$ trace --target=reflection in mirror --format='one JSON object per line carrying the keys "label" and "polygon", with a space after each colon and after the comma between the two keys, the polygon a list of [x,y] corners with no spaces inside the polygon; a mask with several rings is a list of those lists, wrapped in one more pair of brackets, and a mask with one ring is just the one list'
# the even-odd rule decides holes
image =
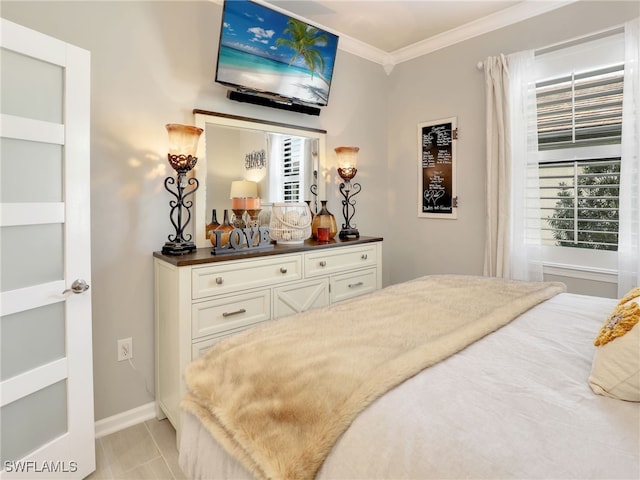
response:
{"label": "reflection in mirror", "polygon": [[317,182],[318,162],[318,139],[287,135],[264,131],[230,127],[208,124],[206,130],[206,136],[209,149],[207,153],[207,176],[206,180],[208,187],[207,208],[230,208],[230,187],[232,182],[238,180],[247,180],[258,183],[258,193],[263,205],[272,203],[289,201],[296,202],[310,200],[310,187]]}
{"label": "reflection in mirror", "polygon": [[297,202],[310,201],[312,211],[319,211],[319,201],[324,199],[323,160],[325,145],[325,131],[304,128],[275,123],[263,122],[235,116],[195,110],[196,125],[204,129],[204,139],[199,148],[196,175],[201,185],[196,193],[195,226],[196,246],[203,247],[210,245],[205,235],[205,225],[211,218],[211,211],[216,208],[218,221],[222,221],[224,209],[231,209],[230,191],[232,182],[239,180],[247,180],[257,183],[263,210],[261,217],[268,223],[269,206],[276,202]]}

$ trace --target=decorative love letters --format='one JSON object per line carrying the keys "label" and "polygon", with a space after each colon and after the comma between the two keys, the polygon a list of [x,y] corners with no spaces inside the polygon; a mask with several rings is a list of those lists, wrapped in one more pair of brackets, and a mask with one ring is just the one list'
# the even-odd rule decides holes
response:
{"label": "decorative love letters", "polygon": [[[235,228],[229,233],[219,230],[214,230],[213,233],[216,237],[216,246],[212,249],[212,254],[219,255],[253,251],[258,251],[272,249],[274,245],[271,240],[268,227],[248,227],[243,229]],[[223,239],[228,234],[228,240],[223,244]]]}

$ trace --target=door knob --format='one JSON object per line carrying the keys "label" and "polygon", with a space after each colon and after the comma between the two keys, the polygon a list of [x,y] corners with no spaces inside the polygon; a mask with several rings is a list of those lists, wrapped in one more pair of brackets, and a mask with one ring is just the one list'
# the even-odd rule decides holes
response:
{"label": "door knob", "polygon": [[72,292],[76,294],[79,294],[84,292],[90,288],[88,284],[83,280],[81,279],[77,279],[72,283],[71,288],[65,289],[62,293],[62,294],[66,294],[67,293]]}

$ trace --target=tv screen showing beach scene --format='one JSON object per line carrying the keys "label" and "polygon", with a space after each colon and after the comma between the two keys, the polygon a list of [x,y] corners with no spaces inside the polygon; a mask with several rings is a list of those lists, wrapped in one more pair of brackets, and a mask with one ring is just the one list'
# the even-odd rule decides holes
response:
{"label": "tv screen showing beach scene", "polygon": [[245,0],[226,0],[224,5],[216,74],[216,82],[245,91],[283,97],[299,103],[323,106],[327,105],[338,43],[338,36],[256,3]]}

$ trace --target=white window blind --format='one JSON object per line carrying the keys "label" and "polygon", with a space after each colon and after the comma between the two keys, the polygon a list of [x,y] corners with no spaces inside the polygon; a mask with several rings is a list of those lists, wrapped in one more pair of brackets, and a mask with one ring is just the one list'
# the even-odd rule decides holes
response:
{"label": "white window blind", "polygon": [[624,73],[623,64],[567,76],[537,83],[538,127],[539,150],[548,150],[620,143],[622,120],[622,100]]}
{"label": "white window blind", "polygon": [[617,250],[619,177],[620,167],[619,147],[622,127],[622,100],[624,69],[622,63],[579,73],[575,73],[539,82],[536,86],[538,122],[538,149],[540,153],[539,173],[543,244],[548,245],[606,250]]}

